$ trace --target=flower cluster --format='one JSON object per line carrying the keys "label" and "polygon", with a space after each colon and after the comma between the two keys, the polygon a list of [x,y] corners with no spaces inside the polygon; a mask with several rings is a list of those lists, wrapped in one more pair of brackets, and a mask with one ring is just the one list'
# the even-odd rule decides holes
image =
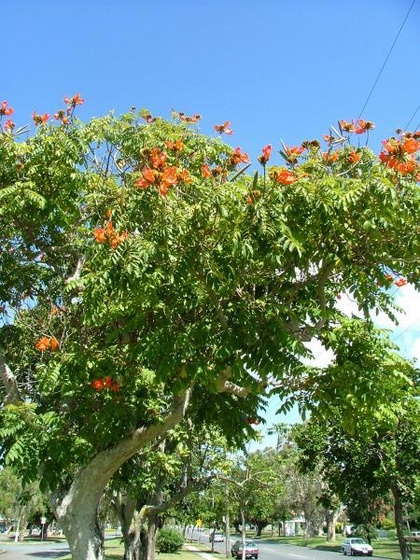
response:
{"label": "flower cluster", "polygon": [[[141,176],[135,181],[134,185],[144,190],[152,186],[156,187],[161,195],[164,196],[168,194],[170,188],[181,182],[189,184],[192,180],[187,170],[178,168],[169,164],[168,159],[168,154],[155,147],[148,155],[148,165],[144,166],[141,171]],[[178,144],[178,149],[180,148],[180,144]]]}
{"label": "flower cluster", "polygon": [[[13,108],[9,106],[7,101],[4,101],[0,103],[0,120],[1,122],[3,116],[9,116],[14,113],[14,109]],[[14,129],[15,125],[12,121],[11,119],[7,119],[3,125],[3,127],[2,127],[4,131],[11,131]]]}
{"label": "flower cluster", "polygon": [[292,165],[296,163],[299,157],[303,152],[306,148],[303,146],[292,146],[294,147],[285,146],[285,149],[286,161]]}
{"label": "flower cluster", "polygon": [[42,336],[35,344],[36,351],[37,350],[42,352],[47,351],[53,351],[58,350],[59,346],[59,344],[56,338],[55,337],[47,336]]}
{"label": "flower cluster", "polygon": [[233,129],[231,128],[230,127],[230,121],[225,121],[223,124],[219,125],[215,125],[214,128],[220,135],[224,133],[225,134],[230,135],[233,133]]}
{"label": "flower cluster", "polygon": [[385,164],[388,168],[396,170],[403,174],[412,173],[419,170],[419,165],[415,158],[415,154],[420,150],[420,142],[418,139],[420,135],[415,133],[414,135],[404,135],[400,138],[390,138],[382,142],[384,150],[380,152],[379,157],[380,161]]}
{"label": "flower cluster", "polygon": [[249,155],[244,152],[242,152],[240,147],[236,147],[238,148],[235,148],[231,155],[230,155],[228,163],[230,167],[235,167],[241,163],[249,163]]}
{"label": "flower cluster", "polygon": [[272,148],[272,146],[270,145],[266,145],[262,150],[262,156],[261,154],[258,158],[259,163],[264,166],[267,164],[271,156]]}
{"label": "flower cluster", "polygon": [[289,185],[297,181],[299,178],[296,173],[284,167],[277,168],[276,167],[271,168],[269,173],[270,179],[274,182],[284,185]]}
{"label": "flower cluster", "polygon": [[92,381],[91,386],[94,390],[99,391],[108,390],[114,392],[120,392],[120,387],[119,383],[110,376],[106,376],[101,378],[98,378]]}
{"label": "flower cluster", "polygon": [[0,117],[5,116],[9,116],[14,113],[14,109],[8,105],[7,101],[3,101],[0,105]]}
{"label": "flower cluster", "polygon": [[247,417],[246,420],[247,423],[251,425],[254,424],[254,425],[258,425],[260,424],[260,420],[258,418],[252,417]]}
{"label": "flower cluster", "polygon": [[402,287],[406,285],[407,285],[407,279],[397,274],[392,273],[386,273],[383,278],[378,281],[378,285],[382,285],[384,282],[387,287],[393,284],[398,287]]}
{"label": "flower cluster", "polygon": [[84,99],[79,95],[81,94],[77,93],[71,98],[65,96],[64,101],[66,104],[66,109],[57,111],[54,115],[54,119],[61,121],[62,124],[67,125],[74,111],[75,107],[84,103]]}
{"label": "flower cluster", "polygon": [[191,116],[188,116],[183,113],[184,112],[179,112],[178,115],[180,120],[187,123],[194,123],[198,122],[201,118],[201,115],[199,114],[195,114]]}
{"label": "flower cluster", "polygon": [[342,132],[361,134],[368,132],[370,130],[374,130],[375,126],[373,122],[364,120],[359,118],[356,124],[353,120],[349,122],[342,120],[339,122],[340,128]]}
{"label": "flower cluster", "polygon": [[32,118],[36,126],[46,123],[49,120],[50,116],[47,112],[43,115],[37,114],[34,110],[32,113]]}
{"label": "flower cluster", "polygon": [[102,244],[108,243],[114,250],[121,242],[125,240],[128,234],[129,233],[125,232],[118,234],[114,229],[112,222],[109,220],[104,228],[95,228],[93,234],[97,242]]}
{"label": "flower cluster", "polygon": [[185,148],[185,146],[182,140],[180,138],[175,141],[168,140],[166,143],[166,146],[168,150],[178,153],[183,152]]}

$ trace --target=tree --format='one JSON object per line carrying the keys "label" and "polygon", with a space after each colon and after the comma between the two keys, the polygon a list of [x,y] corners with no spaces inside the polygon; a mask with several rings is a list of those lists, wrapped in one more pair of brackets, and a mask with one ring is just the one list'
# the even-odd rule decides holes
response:
{"label": "tree", "polygon": [[[109,115],[83,124],[75,119],[74,110],[83,100],[75,94],[56,115],[58,125],[48,124],[48,116],[33,115],[37,131],[23,140],[11,120],[4,121],[0,139],[1,263],[0,300],[11,321],[2,328],[0,366],[4,385],[1,430],[5,460],[27,481],[39,475],[75,558],[103,559],[103,537],[97,519],[98,503],[109,480],[128,459],[153,442],[157,442],[188,413],[194,422],[216,422],[229,440],[240,442],[253,431],[246,418],[255,418],[271,386],[284,395],[306,369],[300,359],[308,353],[303,343],[319,332],[328,332],[341,320],[336,295],[347,290],[367,313],[376,306],[391,311],[392,293],[377,284],[408,279],[418,286],[418,213],[417,164],[413,158],[420,145],[415,135],[388,141],[379,161],[367,147],[352,148],[349,141],[350,128],[323,153],[317,142],[306,142],[302,148],[285,150],[285,167],[267,167],[271,149],[265,148],[260,160],[265,173],[246,175],[247,155],[222,143],[219,135],[230,132],[227,124],[217,126],[218,137],[212,139],[193,130],[199,117],[174,114],[172,122],[154,118],[145,110],[120,116]],[[0,118],[11,114],[8,105],[2,104]],[[360,395],[366,394],[366,386],[359,384]]]}
{"label": "tree", "polygon": [[[153,560],[155,556],[155,538],[157,528],[163,524],[166,516],[176,517],[179,503],[185,500],[192,493],[203,492],[226,464],[226,440],[220,436],[216,427],[199,425],[193,426],[187,419],[175,429],[168,432],[159,445],[155,445],[149,450],[143,449],[141,453],[125,463],[114,478],[108,490],[115,496],[112,502],[117,504],[117,512],[121,519],[121,524],[125,547],[125,560],[147,559]],[[193,518],[194,524],[199,515],[198,511]]]}
{"label": "tree", "polygon": [[45,499],[39,489],[39,485],[35,482],[29,484],[23,485],[11,469],[6,467],[0,471],[0,512],[2,517],[15,524],[15,541],[22,540],[28,523],[31,519],[37,515],[45,515],[48,508],[45,502]]}
{"label": "tree", "polygon": [[[341,414],[340,401],[336,401],[335,414],[325,418],[315,414],[306,424],[296,428],[295,438],[302,453],[301,460],[304,469],[319,468],[328,482],[330,493],[339,496],[347,508],[347,514],[351,522],[361,527],[366,538],[370,539],[383,511],[384,503],[390,494],[393,498],[395,523],[402,559],[409,559],[409,553],[404,537],[404,509],[413,502],[418,484],[420,437],[418,418],[419,411],[418,392],[418,373],[411,363],[403,359],[391,349],[389,344],[376,338],[376,348],[370,340],[371,351],[366,362],[367,375],[371,370],[369,366],[376,362],[377,373],[371,377],[372,393],[376,393],[375,385],[380,384],[380,390],[388,393],[388,403],[386,407],[378,405],[375,414],[368,419],[363,414],[359,415],[353,426],[354,430],[349,432],[346,420]],[[345,350],[336,357],[341,360]],[[355,344],[352,351],[356,351],[359,345]],[[391,368],[394,374],[388,373]],[[399,378],[394,375],[399,372]]]}

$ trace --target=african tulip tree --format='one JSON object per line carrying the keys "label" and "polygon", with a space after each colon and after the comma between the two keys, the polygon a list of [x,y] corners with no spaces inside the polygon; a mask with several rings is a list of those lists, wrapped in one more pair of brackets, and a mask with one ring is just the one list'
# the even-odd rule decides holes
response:
{"label": "african tulip tree", "polygon": [[[1,430],[5,460],[27,480],[39,475],[67,537],[75,559],[103,559],[103,542],[96,511],[105,485],[125,461],[161,437],[187,414],[194,421],[216,422],[226,435],[238,441],[253,428],[245,419],[258,418],[258,407],[273,386],[284,395],[301,371],[301,357],[307,353],[303,343],[320,331],[327,332],[341,321],[336,297],[347,290],[367,314],[373,307],[390,308],[393,280],[418,283],[418,237],[417,136],[405,136],[387,142],[380,160],[367,148],[351,148],[344,125],[341,144],[331,140],[326,154],[315,140],[286,150],[284,167],[268,167],[271,150],[266,147],[260,160],[264,174],[246,175],[247,154],[222,143],[221,134],[231,132],[228,122],[216,126],[217,137],[206,137],[193,129],[199,115],[173,114],[173,120],[154,119],[145,111],[95,119],[83,125],[72,114],[82,99],[76,94],[56,116],[57,123],[49,124],[48,115],[33,115],[37,129],[33,135],[22,141],[10,119],[3,122],[0,140],[1,264],[0,296],[4,312],[13,314],[13,321],[2,328],[0,365],[5,386]],[[0,110],[1,118],[11,115],[7,102]]]}

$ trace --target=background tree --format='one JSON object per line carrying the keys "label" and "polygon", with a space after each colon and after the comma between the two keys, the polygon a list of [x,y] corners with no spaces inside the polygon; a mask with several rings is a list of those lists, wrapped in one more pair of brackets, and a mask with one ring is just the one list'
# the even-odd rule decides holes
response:
{"label": "background tree", "polygon": [[[339,401],[337,401],[335,417],[322,420],[321,416],[314,415],[306,424],[296,428],[295,438],[302,452],[301,461],[305,469],[320,468],[332,491],[339,496],[347,508],[347,514],[351,522],[363,527],[364,534],[369,540],[382,512],[385,500],[391,493],[393,497],[395,520],[402,558],[407,559],[409,555],[404,537],[404,510],[415,498],[415,489],[418,484],[420,437],[418,421],[419,403],[416,397],[418,390],[418,374],[410,362],[405,361],[392,351],[387,343],[376,337],[377,347],[371,346],[370,360],[377,361],[377,375],[372,377],[372,391],[375,395],[375,384],[380,383],[380,390],[388,392],[388,403],[386,407],[378,405],[376,412],[368,421],[362,414],[355,419],[352,433],[346,429],[347,419],[343,424]],[[388,368],[400,373],[399,378],[387,373]],[[369,371],[369,360],[365,365]]]}
{"label": "background tree", "polygon": [[[347,290],[368,316],[373,307],[391,311],[392,293],[377,284],[408,281],[418,284],[418,240],[417,136],[407,135],[387,142],[380,160],[366,147],[353,148],[349,142],[351,127],[343,126],[341,143],[330,141],[325,154],[316,141],[285,150],[285,166],[268,168],[268,149],[260,159],[265,174],[249,176],[243,171],[248,159],[240,148],[233,149],[219,140],[227,126],[218,125],[216,139],[201,135],[192,128],[199,118],[176,113],[171,123],[145,112],[106,116],[84,124],[74,119],[73,111],[83,100],[76,94],[57,115],[57,127],[35,115],[36,133],[22,140],[13,135],[13,127],[3,125],[0,139],[1,269],[0,300],[14,322],[2,329],[0,367],[4,385],[1,433],[8,462],[26,481],[40,476],[43,488],[49,491],[51,504],[68,538],[73,558],[103,559],[103,536],[97,520],[98,503],[111,477],[129,458],[159,439],[182,420],[187,410],[194,421],[215,422],[228,439],[239,444],[253,431],[246,418],[255,418],[270,389],[287,396],[309,372],[300,359],[308,354],[304,342],[319,332],[327,334],[343,319],[337,305],[337,294]],[[363,377],[351,390],[360,401],[369,393],[369,381]],[[321,398],[327,408],[332,398],[325,392]],[[372,128],[361,121],[361,133]]]}
{"label": "background tree", "polygon": [[28,522],[45,515],[48,511],[48,507],[45,498],[39,489],[39,486],[36,481],[29,484],[23,484],[16,475],[10,468],[6,467],[0,471],[0,514],[7,520],[10,527],[13,525],[15,529],[15,540],[23,540],[25,535]]}

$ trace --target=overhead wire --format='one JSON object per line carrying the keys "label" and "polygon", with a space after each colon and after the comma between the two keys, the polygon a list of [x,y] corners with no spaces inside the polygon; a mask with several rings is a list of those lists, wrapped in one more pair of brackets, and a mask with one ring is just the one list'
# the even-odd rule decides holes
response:
{"label": "overhead wire", "polygon": [[[405,130],[407,130],[420,108],[420,106],[419,104],[408,122],[405,127]],[[419,126],[420,122],[415,128],[414,130],[417,130]]]}
{"label": "overhead wire", "polygon": [[365,102],[359,114],[358,120],[360,119],[368,103],[369,102],[378,82],[387,63],[398,40],[400,35],[411,12],[415,4],[416,0],[413,0],[403,21],[386,56],[384,61],[374,82]]}

